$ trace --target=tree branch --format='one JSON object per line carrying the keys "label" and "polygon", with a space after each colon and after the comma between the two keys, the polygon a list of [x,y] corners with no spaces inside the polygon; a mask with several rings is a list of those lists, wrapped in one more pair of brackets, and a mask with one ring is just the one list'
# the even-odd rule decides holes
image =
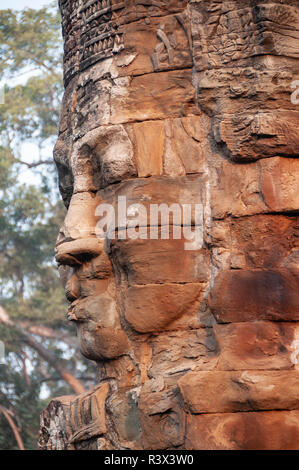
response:
{"label": "tree branch", "polygon": [[37,336],[53,339],[64,342],[70,346],[75,349],[78,349],[78,344],[76,340],[76,339],[65,333],[43,325],[32,325],[28,322],[23,321],[25,322],[20,322],[20,325],[30,333]]}
{"label": "tree branch", "polygon": [[41,160],[37,162],[35,162],[29,163],[17,158],[13,156],[13,158],[12,156],[14,162],[27,166],[28,170],[29,169],[35,168],[41,165],[52,165],[54,164],[54,160]]}
{"label": "tree branch", "polygon": [[[46,382],[57,381],[61,380],[61,377],[50,376],[40,380],[41,383]],[[90,376],[82,376],[78,379],[82,380],[87,381],[94,381],[94,377]]]}
{"label": "tree branch", "polygon": [[30,379],[27,368],[26,361],[26,355],[22,350],[21,354],[16,353],[22,363],[23,371],[26,383],[29,388],[31,382]]}
{"label": "tree branch", "polygon": [[68,384],[72,389],[75,393],[80,394],[86,391],[82,383],[72,374],[65,367],[62,363],[38,342],[34,339],[30,333],[18,324],[12,321],[7,313],[4,308],[0,306],[0,322],[9,327],[13,327],[18,331],[21,336],[23,341],[29,346],[37,352],[43,359],[51,365]]}
{"label": "tree branch", "polygon": [[0,405],[0,412],[3,414],[7,421],[9,425],[12,430],[16,440],[18,446],[20,450],[25,450],[25,448],[21,437],[18,429],[10,415],[13,413]]}
{"label": "tree branch", "polygon": [[30,163],[26,162],[19,158],[15,156],[11,147],[11,141],[14,140],[7,135],[7,139],[8,145],[7,151],[11,159],[16,163],[27,166],[28,170],[29,169],[35,168],[41,165],[51,165],[55,164],[53,159],[39,160],[40,161]]}

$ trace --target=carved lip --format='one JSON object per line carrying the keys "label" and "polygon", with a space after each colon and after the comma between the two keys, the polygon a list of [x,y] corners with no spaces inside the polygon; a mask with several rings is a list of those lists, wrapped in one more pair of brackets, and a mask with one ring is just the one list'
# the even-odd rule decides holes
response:
{"label": "carved lip", "polygon": [[[75,308],[79,303],[79,302],[83,300],[84,299],[75,299],[70,305],[67,311],[66,317],[67,315],[67,320],[70,321],[79,322],[78,318],[76,316],[75,312]],[[80,321],[82,321],[81,319]]]}
{"label": "carved lip", "polygon": [[[90,321],[90,317],[88,315],[84,316],[82,314],[82,310],[85,311],[86,304],[85,304],[88,297],[81,297],[70,303],[66,316],[68,321],[78,323],[85,323],[89,321]],[[79,313],[78,310],[79,309],[81,310]],[[81,309],[80,308],[81,306],[83,308]]]}

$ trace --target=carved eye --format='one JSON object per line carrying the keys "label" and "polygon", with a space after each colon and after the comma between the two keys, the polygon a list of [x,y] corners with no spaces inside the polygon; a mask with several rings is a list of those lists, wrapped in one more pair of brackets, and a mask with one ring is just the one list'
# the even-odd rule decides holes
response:
{"label": "carved eye", "polygon": [[136,171],[133,160],[133,147],[128,135],[122,126],[116,126],[101,127],[91,133],[88,143],[81,146],[78,151],[78,155],[77,160],[73,159],[73,169],[75,177],[75,191],[77,191],[77,172],[80,177],[80,183],[90,190],[98,190],[136,175]]}
{"label": "carved eye", "polygon": [[74,180],[71,168],[69,167],[68,156],[68,149],[66,144],[61,137],[57,140],[53,153],[54,159],[58,172],[59,184],[59,188],[65,207],[68,208],[73,193],[74,185]]}
{"label": "carved eye", "polygon": [[73,184],[73,176],[71,170],[66,166],[60,163],[56,163],[59,177],[59,188],[65,207],[68,208],[73,194],[74,185]]}

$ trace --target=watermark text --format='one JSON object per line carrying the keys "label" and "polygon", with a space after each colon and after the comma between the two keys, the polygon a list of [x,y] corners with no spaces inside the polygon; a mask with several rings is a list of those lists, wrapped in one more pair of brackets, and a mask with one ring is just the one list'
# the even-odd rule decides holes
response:
{"label": "watermark text", "polygon": [[169,205],[165,203],[157,204],[147,204],[135,203],[128,206],[126,196],[119,196],[116,207],[107,203],[98,205],[95,214],[99,220],[96,225],[96,236],[99,238],[116,239],[149,239],[154,240],[185,239],[184,246],[185,250],[198,250],[202,248],[203,242],[203,222],[204,214],[202,204],[173,203]]}

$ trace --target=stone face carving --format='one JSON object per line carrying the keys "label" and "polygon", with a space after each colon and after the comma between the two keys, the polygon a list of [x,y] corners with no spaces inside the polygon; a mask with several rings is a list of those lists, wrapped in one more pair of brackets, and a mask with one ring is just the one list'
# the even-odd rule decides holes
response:
{"label": "stone face carving", "polygon": [[[55,398],[41,416],[41,449],[299,449],[298,313],[299,309],[298,280],[298,178],[299,108],[291,101],[292,84],[299,76],[299,13],[297,0],[279,1],[142,0],[73,2],[60,0],[65,47],[65,90],[55,154],[62,196],[68,211],[57,241],[56,255],[70,304],[68,319],[76,323],[82,353],[97,364],[96,388],[82,396]],[[192,230],[199,229],[199,244],[186,248],[189,239],[183,222],[172,213],[169,226],[163,217],[152,224],[151,207],[162,204],[191,207]],[[115,238],[97,236],[102,204],[114,208],[115,224],[106,222]],[[123,203],[130,216],[123,218]],[[199,215],[193,210],[196,205],[202,209]],[[134,218],[138,211],[139,229]]]}
{"label": "stone face carving", "polygon": [[159,41],[155,48],[152,58],[153,65],[155,71],[165,70],[171,67],[192,67],[191,41],[190,22],[186,12],[169,17],[160,24],[157,30],[157,37]]}
{"label": "stone face carving", "polygon": [[118,12],[124,8],[124,2],[117,0],[92,0],[85,2],[81,0],[61,0],[60,4],[62,15],[63,34],[66,39],[65,44],[65,81],[67,84],[73,75],[87,68],[99,60],[110,57],[120,51],[123,47],[122,40],[122,34],[118,32]]}

